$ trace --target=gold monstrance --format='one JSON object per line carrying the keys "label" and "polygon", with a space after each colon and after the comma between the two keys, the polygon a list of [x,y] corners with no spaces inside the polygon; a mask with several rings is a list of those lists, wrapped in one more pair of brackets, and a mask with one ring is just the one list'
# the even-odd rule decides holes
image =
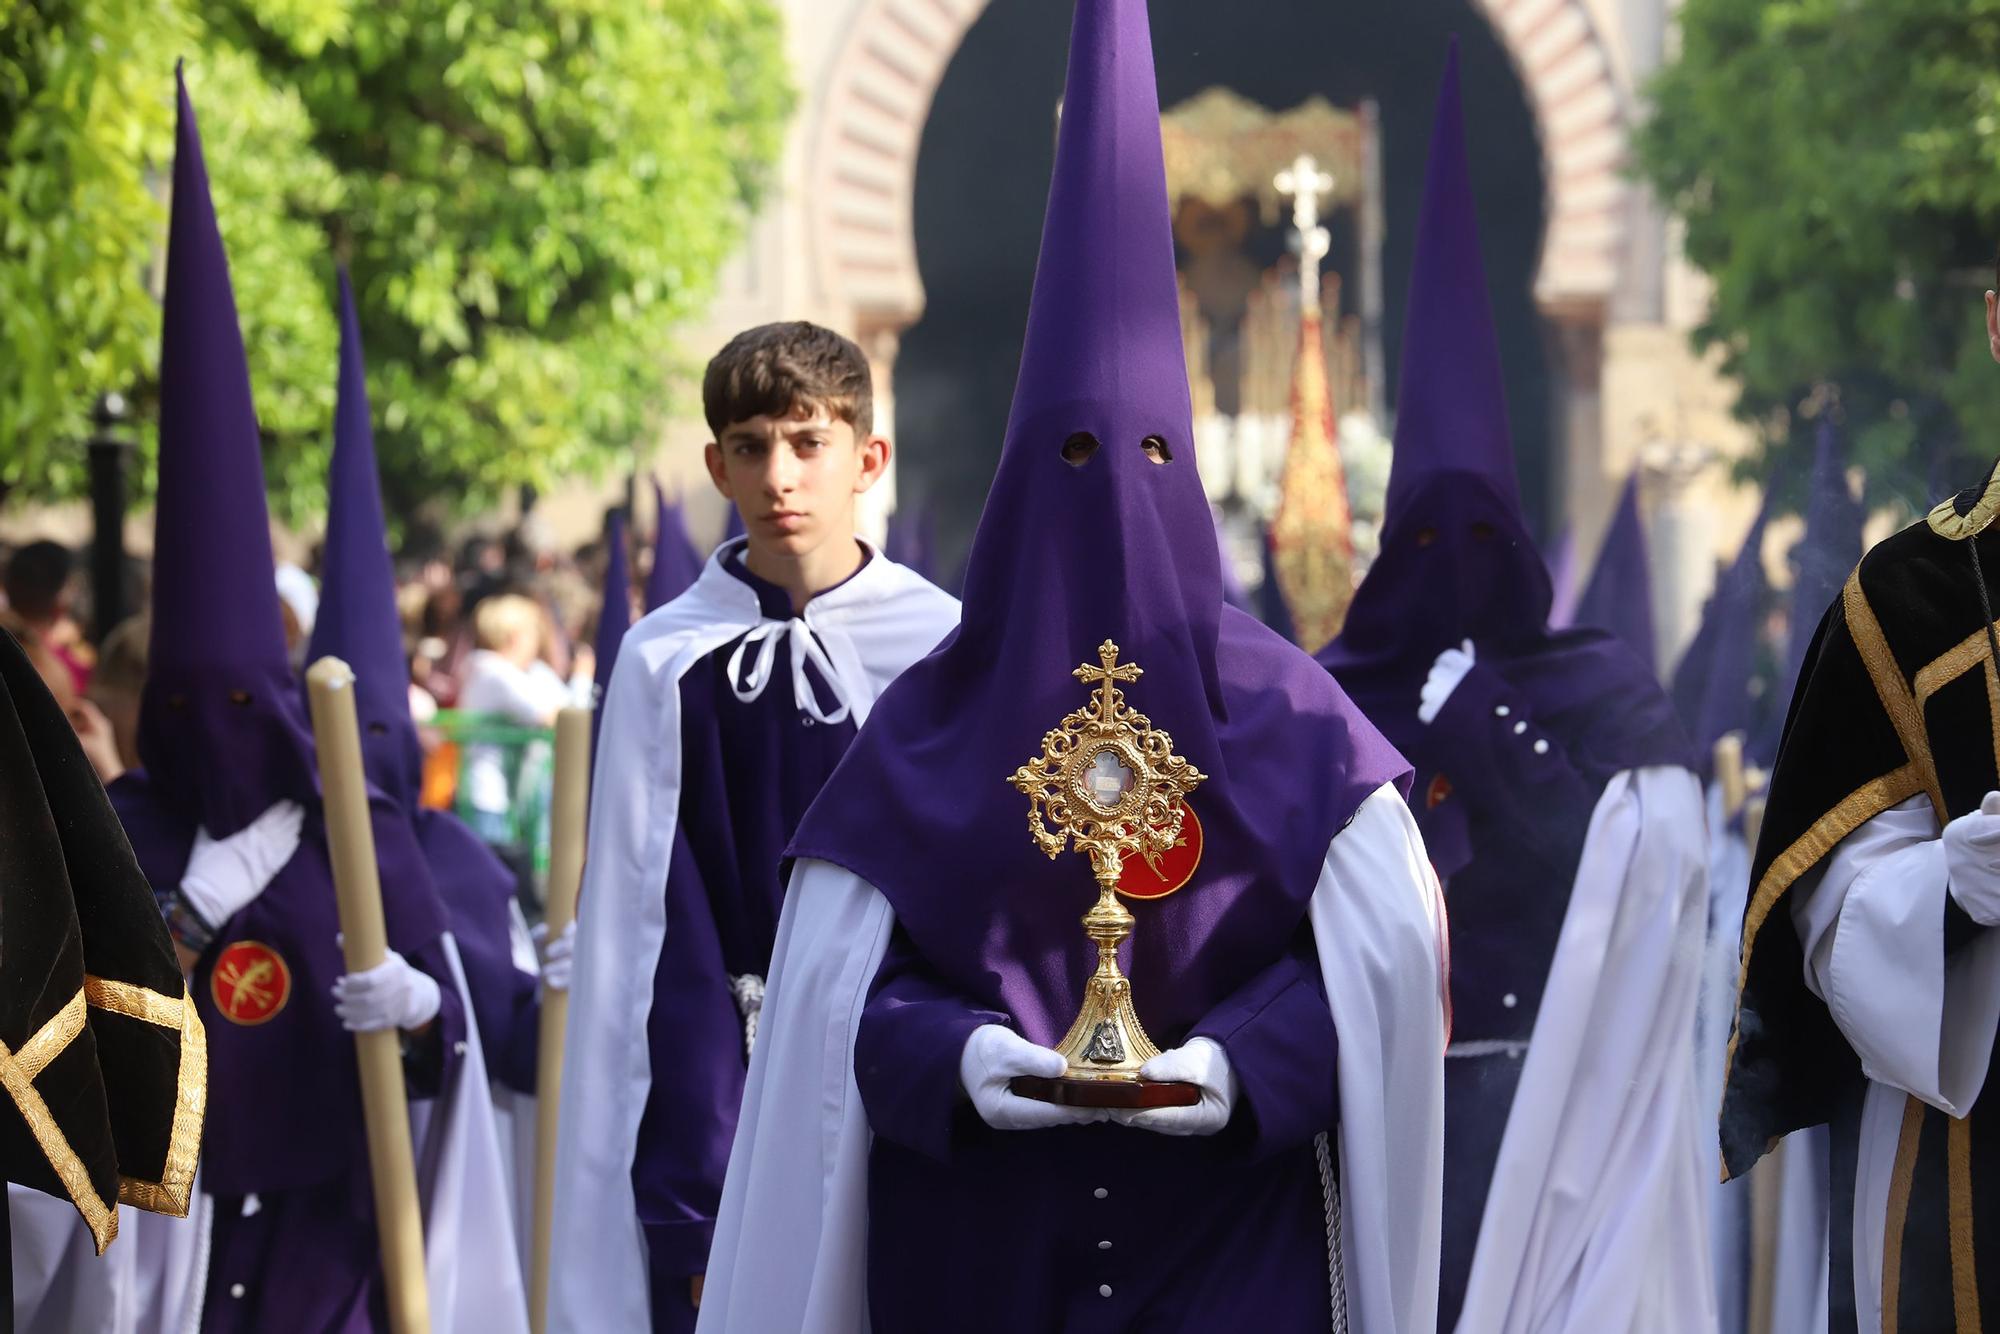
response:
{"label": "gold monstrance", "polygon": [[1081,665],[1071,674],[1096,688],[1089,705],[1073,712],[1043,738],[1043,754],[1017,769],[1009,782],[1029,798],[1028,824],[1036,844],[1053,861],[1069,842],[1089,856],[1099,898],[1081,921],[1099,953],[1079,1014],[1058,1048],[1069,1065],[1062,1079],[1015,1078],[1011,1089],[1024,1096],[1075,1106],[1124,1107],[1191,1105],[1199,1099],[1198,1085],[1141,1080],[1138,1070],[1158,1052],[1134,1011],[1129,981],[1118,968],[1117,949],[1130,936],[1135,920],[1119,900],[1117,890],[1126,855],[1154,858],[1173,848],[1182,836],[1186,798],[1206,777],[1174,751],[1171,737],[1125,703],[1117,683],[1137,681],[1143,670],[1135,664],[1118,665],[1119,646],[1107,639],[1098,649],[1101,666]]}

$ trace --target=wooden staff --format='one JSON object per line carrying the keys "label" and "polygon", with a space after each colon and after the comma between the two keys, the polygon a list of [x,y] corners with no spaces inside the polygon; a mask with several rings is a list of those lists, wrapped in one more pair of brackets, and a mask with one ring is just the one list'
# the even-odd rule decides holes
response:
{"label": "wooden staff", "polygon": [[[344,661],[326,656],[306,673],[329,847],[335,883],[346,968],[351,975],[383,963],[387,945],[380,886],[354,700],[354,674]],[[394,1029],[355,1034],[371,1174],[390,1325],[395,1334],[428,1334],[430,1324],[423,1238],[399,1034]]]}
{"label": "wooden staff", "polygon": [[[587,798],[591,766],[590,709],[566,707],[557,715],[551,820],[551,850],[546,902],[547,941],[555,940],[574,918],[584,859]],[[530,1289],[530,1311],[533,1334],[542,1334],[546,1327],[556,1161],[556,1140],[568,1002],[567,990],[543,989],[538,1039],[536,1172],[534,1185]]]}
{"label": "wooden staff", "polygon": [[1725,818],[1733,819],[1742,808],[1749,794],[1744,761],[1743,736],[1738,732],[1730,732],[1718,739],[1714,747],[1714,772],[1722,791]]}

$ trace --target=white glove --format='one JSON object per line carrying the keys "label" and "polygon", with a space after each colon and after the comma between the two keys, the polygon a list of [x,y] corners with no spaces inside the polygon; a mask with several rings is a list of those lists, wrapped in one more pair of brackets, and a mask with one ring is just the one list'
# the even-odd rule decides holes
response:
{"label": "white glove", "polygon": [[1982,925],[2000,924],[2000,792],[1988,792],[1979,809],[1948,822],[1942,834],[1950,895],[1969,916]]}
{"label": "white glove", "polygon": [[1212,1039],[1196,1037],[1183,1046],[1159,1054],[1140,1068],[1143,1079],[1195,1083],[1202,1089],[1200,1101],[1192,1106],[1117,1111],[1112,1115],[1120,1124],[1176,1136],[1210,1135],[1223,1130],[1229,1122],[1240,1086],[1223,1047]]}
{"label": "white glove", "polygon": [[212,839],[205,829],[198,829],[180,885],[181,898],[209,926],[218,928],[258,897],[298,850],[305,812],[297,802],[279,801],[238,832],[220,840]]}
{"label": "white glove", "polygon": [[1056,1078],[1063,1076],[1068,1064],[1059,1052],[1033,1044],[1005,1026],[990,1024],[975,1029],[966,1042],[960,1061],[960,1081],[986,1124],[1000,1130],[1024,1130],[1109,1120],[1109,1112],[1103,1109],[1073,1108],[1021,1097],[1009,1091],[1008,1082],[1017,1074]]}
{"label": "white glove", "polygon": [[441,992],[437,981],[408,963],[398,952],[388,949],[383,962],[372,969],[344,975],[332,985],[336,1013],[349,1032],[372,1032],[395,1028],[413,1030],[425,1026],[440,1013]]}
{"label": "white glove", "polygon": [[573,918],[552,942],[548,940],[547,922],[537,923],[531,935],[540,951],[541,962],[540,979],[546,989],[565,991],[569,989],[572,973],[576,924]]}
{"label": "white glove", "polygon": [[1474,644],[1468,638],[1458,648],[1448,648],[1438,655],[1420,692],[1419,721],[1426,725],[1434,721],[1446,702],[1474,666]]}

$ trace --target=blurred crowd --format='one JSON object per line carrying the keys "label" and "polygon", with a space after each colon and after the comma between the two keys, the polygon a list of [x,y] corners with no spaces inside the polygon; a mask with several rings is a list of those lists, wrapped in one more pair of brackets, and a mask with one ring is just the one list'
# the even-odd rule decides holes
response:
{"label": "blurred crowd", "polygon": [[[414,539],[397,563],[398,594],[413,706],[429,754],[437,755],[446,738],[434,724],[442,709],[486,717],[522,728],[547,728],[560,708],[572,703],[588,704],[595,667],[593,648],[606,553],[600,541],[567,552],[544,538],[533,517],[505,533],[472,535],[451,549],[441,540]],[[81,552],[44,538],[0,549],[0,626],[23,646],[70,719],[99,775],[107,783],[137,764],[137,721],[148,653],[147,564],[131,561],[126,604],[143,608],[95,640],[87,629],[95,620]],[[304,565],[281,563],[273,572],[294,664],[301,667],[319,603],[318,549]],[[434,805],[449,805],[455,774],[440,786],[426,784]],[[634,552],[642,578],[650,549]]]}

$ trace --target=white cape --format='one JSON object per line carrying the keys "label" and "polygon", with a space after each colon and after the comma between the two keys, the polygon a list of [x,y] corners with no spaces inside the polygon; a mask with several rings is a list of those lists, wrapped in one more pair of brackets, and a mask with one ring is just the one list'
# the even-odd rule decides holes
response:
{"label": "white cape", "polygon": [[1593,812],[1566,915],[1488,1194],[1459,1328],[1462,1334],[1705,1334],[1717,1324],[1708,1239],[1706,1170],[1714,1161],[1714,1105],[1703,1101],[1693,1048],[1709,911],[1702,792],[1687,769],[1660,766],[1615,775]]}
{"label": "white cape", "polygon": [[[852,1070],[853,1036],[894,922],[887,899],[844,868],[817,861],[798,864],[784,909],[710,1260],[698,1326],[699,1334],[865,1334],[868,1126]],[[1339,1042],[1341,1230],[1348,1328],[1360,1334],[1431,1334],[1435,1326],[1441,1197],[1444,1008],[1440,896],[1412,816],[1392,787],[1374,793],[1330,845],[1309,911]]]}
{"label": "white cape", "polygon": [[[21,1334],[197,1334],[204,1304],[212,1201],[197,1178],[186,1220],[120,1208],[120,1236],[102,1258],[95,1256],[87,1231],[69,1202],[10,1187],[8,1194],[15,1241],[15,1320]],[[439,1098],[411,1106],[423,1211],[432,1329],[442,1334],[527,1334],[526,1297],[507,1209],[499,1144],[479,1040],[455,943],[445,936],[446,954],[467,1018],[467,1036],[455,1079]]]}
{"label": "white cape", "polygon": [[824,647],[842,696],[858,724],[890,680],[933,648],[957,622],[957,601],[877,552],[851,580],[812,599],[791,623],[763,621],[753,589],[721,567],[719,550],[690,590],[643,618],[624,638],[602,709],[565,1045],[547,1328],[555,1334],[650,1329],[646,1257],[630,1175],[639,1124],[652,1082],[647,1027],[653,978],[666,932],[664,890],[680,805],[679,681],[691,665],[759,624],[796,630],[801,622]]}

